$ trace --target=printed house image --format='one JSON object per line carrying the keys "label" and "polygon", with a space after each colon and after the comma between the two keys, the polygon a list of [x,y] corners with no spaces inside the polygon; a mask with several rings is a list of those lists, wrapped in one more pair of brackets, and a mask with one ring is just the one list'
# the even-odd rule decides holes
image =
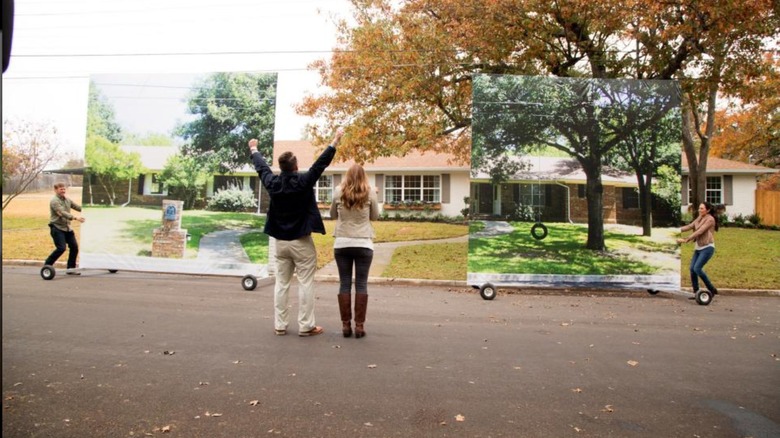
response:
{"label": "printed house image", "polygon": [[[414,214],[439,214],[452,217],[460,215],[466,206],[464,198],[468,196],[470,166],[451,164],[452,156],[445,154],[413,152],[404,157],[380,157],[373,162],[364,164],[370,184],[378,190],[377,194],[380,210],[390,216]],[[348,168],[355,162],[351,161],[340,162],[338,153],[333,163],[327,168],[318,182],[316,196],[322,210],[327,210],[332,200],[335,187],[339,185]],[[274,157],[278,157],[282,152],[291,151],[296,155],[300,170],[308,169],[320,153],[309,141],[277,141],[274,145]],[[278,173],[278,165],[275,161],[272,167]]]}
{"label": "printed house image", "polygon": [[[451,155],[430,153],[412,153],[405,157],[383,157],[365,165],[370,184],[378,189],[378,198],[380,209],[389,215],[426,214],[440,214],[444,216],[458,216],[466,206],[464,198],[469,196],[469,165],[451,165]],[[122,146],[122,151],[138,153],[146,171],[126,184],[121,184],[117,199],[132,205],[162,206],[162,200],[168,198],[168,190],[159,180],[158,176],[170,157],[178,153],[177,147],[159,146]],[[259,213],[267,212],[269,199],[259,182],[256,172],[249,162],[247,153],[247,165],[228,175],[215,175],[209,179],[203,193],[206,199],[210,198],[216,191],[230,187],[249,188],[260,200]],[[326,170],[315,187],[317,199],[323,212],[328,210],[336,187],[353,161],[333,162]],[[297,156],[299,169],[303,171],[309,168],[321,150],[307,141],[276,141],[274,145],[274,160],[271,166],[275,173],[280,172],[275,158],[286,151],[291,151]],[[84,203],[105,204],[108,198],[100,186],[93,182],[84,189]]]}
{"label": "printed house image", "polygon": [[[760,176],[778,172],[779,170],[742,162],[713,157],[708,157],[705,194],[705,201],[718,205],[725,205],[725,214],[732,218],[737,215],[748,216],[756,213],[756,199],[757,183]],[[691,198],[690,191],[688,162],[686,157],[683,153],[682,164],[682,213],[689,211]]]}
{"label": "printed house image", "polygon": [[[523,161],[524,169],[509,177],[508,181],[498,184],[492,183],[489,174],[481,171],[471,178],[471,210],[475,217],[492,218],[490,217],[511,218],[519,206],[527,206],[533,209],[534,214],[539,213],[543,222],[587,223],[587,203],[585,195],[586,176],[575,158],[525,156],[517,159]],[[605,166],[602,170],[604,221],[609,224],[641,225],[637,177],[632,173],[618,171]],[[654,208],[653,215],[663,214]]]}

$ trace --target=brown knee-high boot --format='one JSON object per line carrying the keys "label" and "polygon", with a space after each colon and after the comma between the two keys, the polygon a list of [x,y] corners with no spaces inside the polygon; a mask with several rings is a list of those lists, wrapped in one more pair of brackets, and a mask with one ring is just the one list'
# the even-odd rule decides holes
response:
{"label": "brown knee-high boot", "polygon": [[356,338],[360,338],[366,335],[363,327],[365,322],[367,305],[368,299],[368,294],[360,293],[355,293],[355,334]]}
{"label": "brown knee-high boot", "polygon": [[352,334],[351,321],[352,317],[351,308],[351,293],[338,293],[338,299],[340,314],[343,327],[342,326],[343,337],[350,337]]}

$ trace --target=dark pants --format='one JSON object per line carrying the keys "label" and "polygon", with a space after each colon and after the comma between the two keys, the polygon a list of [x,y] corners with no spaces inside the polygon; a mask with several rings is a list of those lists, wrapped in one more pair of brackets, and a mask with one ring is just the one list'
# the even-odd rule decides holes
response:
{"label": "dark pants", "polygon": [[698,279],[701,278],[707,288],[710,292],[714,292],[716,290],[714,286],[710,281],[703,269],[705,264],[711,259],[715,251],[715,247],[707,247],[700,250],[694,250],[690,265],[690,272],[692,287],[694,292],[700,289]]}
{"label": "dark pants", "polygon": [[348,248],[338,248],[334,250],[335,259],[339,273],[340,281],[339,293],[351,294],[353,265],[355,269],[355,293],[367,293],[367,282],[369,270],[373,257],[373,249],[358,247],[350,247]]}
{"label": "dark pants", "polygon": [[51,225],[50,226],[52,239],[56,248],[45,261],[45,265],[53,265],[66,250],[66,244],[69,249],[69,253],[67,265],[67,269],[75,268],[79,249],[76,237],[74,231],[63,231]]}

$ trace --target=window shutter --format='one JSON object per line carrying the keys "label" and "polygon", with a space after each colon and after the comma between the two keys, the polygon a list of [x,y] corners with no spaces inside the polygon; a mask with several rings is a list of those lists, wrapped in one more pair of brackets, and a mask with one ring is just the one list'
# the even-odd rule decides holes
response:
{"label": "window shutter", "polygon": [[450,174],[441,174],[441,203],[450,203]]}
{"label": "window shutter", "polygon": [[138,180],[138,189],[137,194],[139,195],[143,195],[144,193],[145,174],[140,174]]}
{"label": "window shutter", "polygon": [[732,175],[726,175],[723,177],[724,187],[724,200],[725,205],[733,205],[733,179]]}
{"label": "window shutter", "polygon": [[682,176],[681,182],[682,188],[682,206],[687,206],[689,203],[689,195],[688,176]]}
{"label": "window shutter", "polygon": [[378,191],[377,196],[377,202],[382,203],[384,203],[384,175],[382,174],[377,174],[375,178],[376,186]]}

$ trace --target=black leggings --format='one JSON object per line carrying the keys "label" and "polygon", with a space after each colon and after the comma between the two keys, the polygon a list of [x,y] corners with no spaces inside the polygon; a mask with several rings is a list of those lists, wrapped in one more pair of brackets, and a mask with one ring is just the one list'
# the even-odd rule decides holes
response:
{"label": "black leggings", "polygon": [[340,281],[339,293],[343,293],[350,294],[352,287],[352,278],[353,264],[355,268],[355,293],[367,293],[367,282],[369,271],[373,257],[373,250],[361,247],[335,248],[334,253],[335,259],[339,273]]}

